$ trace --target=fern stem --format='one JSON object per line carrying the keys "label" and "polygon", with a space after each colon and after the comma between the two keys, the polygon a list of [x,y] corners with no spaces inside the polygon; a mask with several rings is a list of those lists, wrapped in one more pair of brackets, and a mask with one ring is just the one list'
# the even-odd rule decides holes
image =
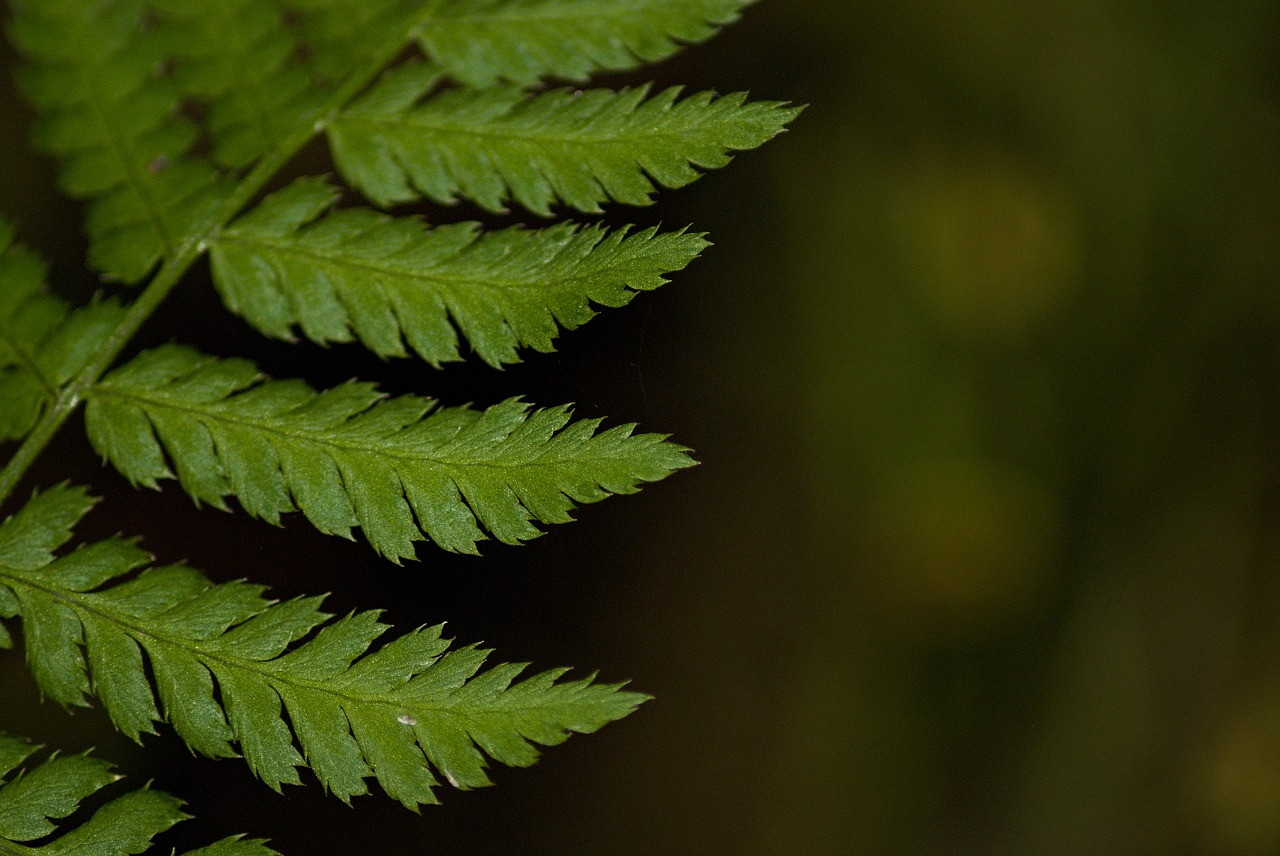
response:
{"label": "fern stem", "polygon": [[203,234],[177,247],[126,313],[94,360],[64,387],[0,472],[0,506],[4,505],[32,465],[82,401],[87,392],[111,366],[132,338],[179,283],[189,269],[205,253],[207,241],[245,208],[284,166],[346,106],[392,61],[429,21],[444,0],[428,0],[396,38],[389,38],[380,51],[373,54],[365,67],[352,72],[320,111],[320,119],[311,127],[299,130],[262,158],[212,216]]}
{"label": "fern stem", "polygon": [[44,414],[0,473],[0,506],[7,500],[23,476],[81,402],[86,392],[105,372],[144,323],[164,300],[203,251],[201,243],[192,242],[181,247],[178,253],[168,260],[128,310],[92,362],[59,391],[52,405]]}

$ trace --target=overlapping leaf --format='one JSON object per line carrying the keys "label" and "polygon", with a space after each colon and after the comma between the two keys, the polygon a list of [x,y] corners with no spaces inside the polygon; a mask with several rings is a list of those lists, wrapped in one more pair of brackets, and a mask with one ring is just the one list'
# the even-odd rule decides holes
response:
{"label": "overlapping leaf", "polygon": [[297,325],[308,338],[320,343],[348,341],[355,336],[382,357],[405,355],[404,342],[432,365],[459,359],[458,330],[482,359],[495,366],[518,360],[518,346],[551,352],[558,325],[572,330],[595,316],[593,305],[624,306],[637,292],[664,284],[666,274],[684,268],[708,243],[699,234],[636,232],[561,224],[538,232],[517,228],[482,234],[477,223],[465,223],[426,229],[417,219],[388,217],[363,208],[329,212],[339,191],[324,182],[303,180],[274,195],[210,242],[214,279],[225,303],[266,335],[288,339]]}
{"label": "overlapping leaf", "polygon": [[371,646],[388,628],[372,613],[357,613],[335,620],[319,610],[319,597],[275,603],[262,598],[262,588],[242,582],[214,585],[186,566],[153,567],[134,574],[149,558],[131,543],[115,539],[83,547],[50,562],[50,552],[68,540],[70,524],[91,502],[82,490],[63,487],[40,494],[0,529],[0,618],[21,615],[30,667],[45,694],[62,704],[82,704],[89,693],[97,696],[118,728],[135,739],[162,716],[192,748],[214,758],[234,755],[233,742],[254,772],[273,788],[298,781],[297,768],[308,765],[328,790],[344,800],[366,792],[366,778],[375,777],[386,792],[409,807],[436,801],[437,774],[461,789],[488,785],[485,756],[504,764],[526,766],[538,758],[534,744],[557,745],[574,732],[591,732],[630,713],[645,697],[593,679],[561,680],[566,670],[558,668],[517,682],[523,665],[500,665],[480,672],[488,652],[470,646],[451,651],[438,626],[411,631],[371,652]]}
{"label": "overlapping leaf", "polygon": [[437,79],[431,67],[409,63],[391,73],[363,99],[329,124],[328,135],[336,164],[344,177],[375,203],[383,206],[424,196],[444,204],[463,196],[490,210],[501,210],[509,199],[543,216],[557,200],[583,212],[598,212],[606,200],[639,205],[650,203],[655,184],[680,188],[702,175],[698,170],[722,167],[731,160],[730,153],[757,147],[779,133],[798,111],[775,102],[747,102],[742,93],[718,97],[706,91],[678,100],[680,88],[670,88],[650,97],[648,86],[625,90],[557,90],[533,95],[513,86],[448,90],[422,100]]}
{"label": "overlapping leaf", "polygon": [[164,41],[144,31],[143,0],[14,0],[10,36],[28,60],[19,77],[27,96],[43,113],[36,130],[37,145],[62,159],[61,182],[64,190],[74,197],[93,200],[87,218],[91,264],[108,275],[131,283],[140,279],[165,255],[199,233],[227,189],[210,167],[187,156],[198,136],[195,127],[178,116],[180,97],[170,81],[158,76],[164,65]]}
{"label": "overlapping leaf", "polygon": [[533,411],[513,399],[480,412],[466,407],[436,409],[434,402],[413,396],[385,399],[369,384],[353,382],[319,393],[299,381],[266,381],[253,364],[242,360],[219,361],[178,345],[148,351],[110,374],[89,393],[86,422],[93,446],[131,481],[149,486],[171,475],[170,461],[183,487],[197,500],[221,507],[225,496],[234,495],[247,512],[274,523],[282,513],[300,509],[319,530],[346,536],[358,525],[374,548],[393,561],[414,557],[413,541],[428,537],[447,550],[474,553],[484,531],[506,543],[519,543],[541,534],[532,522],[567,523],[574,505],[628,492],[692,464],[686,450],[654,434],[634,435],[630,424],[598,432],[599,420],[571,421],[567,407]]}
{"label": "overlapping leaf", "polygon": [[438,0],[369,0],[356,4],[340,0],[285,0],[288,6],[302,13],[307,42],[318,58],[318,66],[331,73],[356,63],[367,45],[389,32],[416,33],[421,49],[455,79],[471,86],[486,86],[503,79],[529,85],[549,76],[579,81],[595,71],[629,69],[670,56],[683,45],[705,41],[722,25],[732,22],[751,0]]}
{"label": "overlapping leaf", "polygon": [[45,264],[35,254],[15,243],[12,224],[0,217],[0,440],[16,439],[25,435],[61,387],[92,358],[119,320],[123,310],[114,302],[97,303],[72,311],[66,302],[44,290]]}
{"label": "overlapping leaf", "polygon": [[204,126],[212,137],[214,154],[221,163],[235,168],[250,164],[293,134],[312,125],[323,94],[311,87],[310,74],[298,57],[299,47],[290,29],[285,26],[280,5],[260,0],[147,0],[160,16],[159,33],[175,58],[173,80],[180,92],[207,104]]}
{"label": "overlapping leaf", "polygon": [[363,0],[355,4],[347,0],[280,0],[297,19],[308,64],[320,79],[332,81],[342,79],[354,69],[366,64],[389,44],[408,45],[414,31],[421,26],[435,0]]}
{"label": "overlapping leaf", "polygon": [[11,223],[0,220],[0,440],[22,437],[35,421],[43,404],[54,394],[57,385],[44,372],[38,358],[39,346],[65,318],[67,307],[64,302],[43,290],[45,264],[35,255],[13,243],[14,232]]}
{"label": "overlapping leaf", "polygon": [[[109,764],[89,755],[49,756],[38,765],[21,769],[22,763],[40,748],[13,736],[0,734],[0,852],[46,856],[119,856],[141,853],[151,848],[154,837],[186,818],[179,800],[167,794],[147,788],[126,793],[98,808],[89,820],[68,831],[61,831],[54,822],[71,816],[85,799],[119,780]],[[189,856],[273,856],[263,842],[233,837],[185,854]],[[41,844],[28,844],[41,839]]]}
{"label": "overlapping leaf", "polygon": [[424,51],[455,78],[472,86],[485,86],[504,79],[530,85],[547,76],[579,80],[598,70],[621,70],[664,59],[685,44],[705,41],[722,25],[730,23],[751,0],[444,0],[422,28],[419,39]]}

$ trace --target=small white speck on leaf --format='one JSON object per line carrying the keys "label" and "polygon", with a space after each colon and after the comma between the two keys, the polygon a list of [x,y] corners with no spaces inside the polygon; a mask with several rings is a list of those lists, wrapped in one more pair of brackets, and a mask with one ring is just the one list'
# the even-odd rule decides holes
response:
{"label": "small white speck on leaf", "polygon": [[399,723],[408,726],[413,726],[417,724],[416,719],[406,714],[401,714],[396,718]]}

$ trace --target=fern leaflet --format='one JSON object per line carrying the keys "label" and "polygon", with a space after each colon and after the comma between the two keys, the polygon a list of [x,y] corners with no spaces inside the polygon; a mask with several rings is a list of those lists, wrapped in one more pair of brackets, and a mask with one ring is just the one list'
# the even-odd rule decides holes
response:
{"label": "fern leaflet", "polygon": [[611,494],[635,492],[641,482],[654,481],[692,463],[684,449],[655,434],[633,435],[631,424],[596,433],[600,420],[569,421],[569,410],[563,407],[529,412],[528,406],[514,399],[479,412],[464,407],[435,410],[432,401],[411,396],[385,399],[369,384],[353,382],[319,393],[299,381],[268,381],[244,359],[219,361],[178,345],[146,352],[107,376],[90,392],[85,420],[92,445],[132,482],[154,487],[157,479],[171,477],[165,454],[191,497],[221,508],[232,493],[248,513],[276,524],[281,513],[300,509],[319,530],[348,537],[357,524],[375,549],[393,561],[414,557],[413,541],[428,537],[447,550],[474,553],[484,530],[505,543],[517,544],[541,534],[531,522],[566,523],[575,503],[595,502]]}
{"label": "fern leaflet", "polygon": [[42,291],[46,270],[43,261],[25,249],[13,243],[14,231],[11,222],[0,220],[0,440],[22,437],[35,421],[44,402],[55,393],[56,384],[44,371],[37,353],[41,343],[64,319],[68,309],[64,301]]}
{"label": "fern leaflet", "polygon": [[[0,853],[16,856],[119,856],[141,853],[150,847],[155,836],[189,817],[181,811],[181,802],[168,794],[147,788],[126,793],[101,806],[86,822],[39,845],[22,844],[46,838],[60,831],[52,821],[65,819],[77,811],[83,800],[120,780],[108,764],[89,755],[50,756],[36,766],[20,767],[39,747],[12,736],[0,733]],[[273,856],[263,842],[233,837],[185,854],[185,856]]]}
{"label": "fern leaflet", "polygon": [[298,783],[297,767],[309,766],[328,790],[344,800],[367,792],[365,778],[376,777],[386,793],[410,807],[436,802],[433,769],[459,789],[487,785],[485,754],[503,764],[525,766],[538,758],[533,743],[557,745],[574,732],[591,732],[630,713],[645,697],[590,678],[562,682],[565,669],[550,670],[516,683],[523,665],[499,665],[480,673],[488,652],[472,646],[450,650],[438,626],[410,631],[369,654],[370,647],[388,628],[370,611],[335,619],[319,610],[319,597],[276,603],[262,598],[262,588],[238,581],[215,586],[186,566],[151,567],[132,575],[149,557],[121,538],[97,543],[49,561],[92,501],[83,490],[62,486],[37,495],[0,529],[0,616],[21,615],[31,669],[43,691],[61,704],[83,704],[86,694],[96,693],[116,726],[133,739],[150,730],[160,711],[191,748],[213,757],[232,756],[234,740],[251,769],[271,787]]}
{"label": "fern leaflet", "polygon": [[13,225],[0,218],[0,441],[24,437],[63,384],[88,362],[119,321],[123,311],[117,303],[107,301],[71,311],[65,301],[44,291],[45,263],[34,254],[14,242]]}
{"label": "fern leaflet", "polygon": [[208,103],[204,126],[213,138],[213,153],[219,162],[230,167],[246,167],[301,128],[313,124],[324,93],[311,89],[310,72],[297,60],[298,44],[284,24],[279,6],[259,0],[148,0],[162,16],[159,30],[175,58],[174,82],[182,93]]}
{"label": "fern leaflet", "polygon": [[357,4],[345,0],[280,0],[297,19],[301,41],[305,45],[308,65],[318,79],[331,81],[343,78],[353,69],[363,65],[379,51],[380,46],[392,42],[409,44],[413,33],[425,19],[424,8],[432,5],[431,0],[363,0]]}
{"label": "fern leaflet", "polygon": [[61,184],[69,195],[93,200],[87,219],[91,264],[108,275],[131,283],[142,279],[162,257],[206,231],[208,218],[229,189],[209,166],[186,156],[198,137],[195,127],[178,117],[180,98],[170,82],[157,76],[165,58],[163,40],[142,31],[142,0],[14,0],[15,15],[10,27],[11,38],[28,59],[19,79],[29,99],[44,113],[36,128],[36,144],[62,159]]}
{"label": "fern leaflet", "polygon": [[663,59],[677,51],[682,43],[696,43],[710,38],[720,25],[730,23],[751,0],[446,0],[423,28],[418,39],[424,51],[455,78],[471,86],[488,86],[502,78],[529,86],[548,76],[581,81],[596,70],[623,70]]}
{"label": "fern leaflet", "polygon": [[381,357],[404,356],[403,340],[432,365],[459,359],[457,327],[482,359],[494,366],[517,361],[517,346],[550,352],[559,325],[572,330],[595,316],[591,303],[614,307],[627,304],[636,292],[664,284],[664,274],[681,269],[708,244],[699,234],[636,232],[560,224],[537,232],[515,227],[483,235],[475,222],[425,229],[416,219],[388,217],[363,208],[327,213],[340,192],[323,181],[302,180],[272,196],[223,232],[210,244],[214,279],[225,303],[266,335],[289,339],[296,324],[315,343],[350,341],[354,334]]}
{"label": "fern leaflet", "polygon": [[380,206],[409,201],[421,195],[447,205],[460,195],[491,211],[501,211],[509,198],[537,214],[550,215],[550,204],[558,200],[580,211],[596,213],[607,199],[638,205],[650,203],[655,183],[679,188],[701,176],[699,170],[726,166],[731,151],[755,148],[779,133],[798,111],[775,102],[746,102],[742,93],[717,98],[706,91],[678,101],[679,88],[670,88],[650,98],[648,86],[627,90],[558,90],[532,95],[512,86],[448,90],[421,101],[438,78],[431,66],[409,63],[386,75],[377,87],[328,125],[328,135],[336,165],[344,178]]}

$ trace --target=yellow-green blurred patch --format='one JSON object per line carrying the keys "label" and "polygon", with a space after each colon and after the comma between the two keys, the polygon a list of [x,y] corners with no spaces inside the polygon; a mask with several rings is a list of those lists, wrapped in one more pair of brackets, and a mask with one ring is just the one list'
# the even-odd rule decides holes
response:
{"label": "yellow-green blurred patch", "polygon": [[1005,154],[991,152],[977,156],[929,157],[898,174],[892,219],[904,267],[926,310],[948,330],[970,341],[1018,342],[1043,325],[1069,297],[1078,284],[1081,248],[1077,220],[1063,193]]}
{"label": "yellow-green blurred patch", "polygon": [[1224,853],[1257,856],[1280,852],[1280,684],[1272,681],[1249,691],[1236,707],[1228,712],[1209,745],[1200,765],[1193,773],[1192,797],[1204,818],[1204,828],[1214,845]]}
{"label": "yellow-green blurred patch", "polygon": [[1057,541],[1052,503],[1047,492],[1026,473],[990,462],[958,460],[907,469],[896,479],[868,492],[864,526],[873,559],[867,572],[877,575],[890,602],[896,602],[914,621],[940,621],[947,625],[981,628],[1023,613],[1041,591]]}

